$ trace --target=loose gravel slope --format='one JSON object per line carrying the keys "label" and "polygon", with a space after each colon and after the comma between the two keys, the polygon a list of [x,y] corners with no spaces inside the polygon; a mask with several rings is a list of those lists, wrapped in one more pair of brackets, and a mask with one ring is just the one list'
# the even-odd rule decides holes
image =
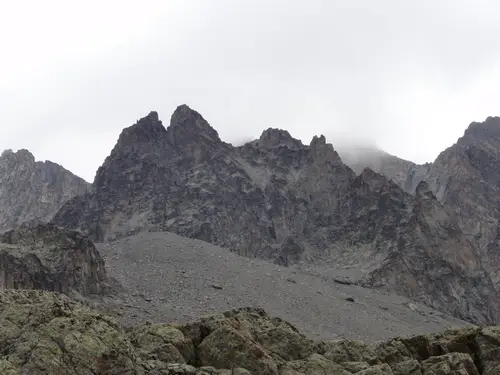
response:
{"label": "loose gravel slope", "polygon": [[256,306],[264,308],[268,313],[284,318],[312,337],[318,339],[329,339],[343,337],[372,341],[400,335],[440,331],[448,327],[463,327],[466,323],[401,297],[353,285],[344,285],[334,282],[335,271],[326,273],[281,267],[261,260],[245,258],[220,247],[201,241],[186,238],[170,233],[143,233],[106,244],[97,245],[106,262],[108,272],[122,283],[128,292],[108,307],[114,310],[126,324],[148,321],[184,322],[205,315],[245,306]]}

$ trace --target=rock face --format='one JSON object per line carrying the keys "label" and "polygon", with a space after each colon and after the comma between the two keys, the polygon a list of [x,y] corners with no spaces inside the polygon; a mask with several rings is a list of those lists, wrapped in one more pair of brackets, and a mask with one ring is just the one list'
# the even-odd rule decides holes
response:
{"label": "rock face", "polygon": [[[432,164],[428,172],[424,177],[440,202],[455,211],[461,229],[468,237],[482,252],[485,265],[496,286],[500,288],[500,234],[499,230],[500,210],[500,117],[490,117],[484,122],[471,124],[457,143],[442,152]],[[418,182],[413,180],[413,185]]]}
{"label": "rock face", "polygon": [[[485,272],[480,255],[461,231],[453,214],[446,210],[422,184],[416,197],[406,193],[395,183],[369,169],[357,176],[343,162],[324,136],[314,137],[307,146],[285,131],[271,128],[264,131],[259,139],[238,147],[222,142],[217,133],[197,112],[184,105],[177,108],[166,130],[155,111],[122,132],[116,145],[97,172],[92,192],[68,201],[54,217],[54,223],[84,232],[97,241],[107,241],[142,231],[168,231],[227,247],[245,256],[265,258],[285,266],[304,261],[345,266],[355,266],[367,273],[363,283],[396,291],[461,318],[479,322],[494,322],[500,314],[499,301],[491,279]],[[443,286],[436,287],[435,278],[448,280]]]}
{"label": "rock face", "polygon": [[499,232],[500,206],[500,191],[498,185],[500,178],[500,117],[489,117],[483,122],[473,122],[455,144],[443,151],[433,163],[411,166],[407,172],[407,178],[404,184],[404,189],[413,194],[421,181],[425,181],[440,203],[455,216],[460,229],[470,242],[480,251],[483,264],[496,288],[500,288],[500,236]]}
{"label": "rock face", "polygon": [[492,327],[451,330],[435,335],[397,338],[369,345],[359,341],[343,340],[315,342],[303,335],[292,325],[276,317],[270,317],[260,308],[243,308],[208,317],[196,322],[185,324],[151,324],[125,330],[113,319],[72,300],[63,295],[40,291],[23,291],[9,290],[0,293],[0,318],[3,323],[0,333],[0,373],[11,375],[29,374],[134,375],[209,375],[253,374],[264,375],[321,375],[325,374],[346,375],[354,374],[361,375],[497,375],[500,371],[500,327]]}
{"label": "rock face", "polygon": [[16,152],[5,150],[0,157],[0,231],[11,229],[24,221],[39,220],[49,222],[54,214],[60,209],[64,202],[89,190],[90,185],[82,179],[76,176],[59,165],[49,161],[41,162],[36,162],[34,157],[28,150],[20,150]]}
{"label": "rock face", "polygon": [[0,235],[0,289],[39,289],[64,293],[71,296],[84,296],[99,295],[112,292],[110,281],[107,276],[103,261],[93,244],[89,239],[77,232],[58,228],[51,224],[24,224],[16,229]]}

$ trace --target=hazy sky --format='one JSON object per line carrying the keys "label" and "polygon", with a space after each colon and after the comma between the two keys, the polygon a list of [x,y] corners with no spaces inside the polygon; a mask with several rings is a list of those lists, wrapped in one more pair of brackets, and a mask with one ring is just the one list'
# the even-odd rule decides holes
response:
{"label": "hazy sky", "polygon": [[389,152],[417,162],[432,161],[442,149],[454,143],[471,121],[483,121],[487,116],[500,114],[500,1],[496,0],[341,0],[221,0],[95,1],[15,0],[2,3],[0,15],[0,132],[0,149],[28,148],[40,160],[48,159],[57,162],[90,181],[116,141],[121,130],[152,110],[157,110],[166,126],[176,105],[184,103],[199,111],[218,131],[223,140],[236,143],[258,137],[263,129],[270,127],[286,128],[294,136],[308,143],[313,135],[323,133],[333,145],[347,139],[368,140]]}

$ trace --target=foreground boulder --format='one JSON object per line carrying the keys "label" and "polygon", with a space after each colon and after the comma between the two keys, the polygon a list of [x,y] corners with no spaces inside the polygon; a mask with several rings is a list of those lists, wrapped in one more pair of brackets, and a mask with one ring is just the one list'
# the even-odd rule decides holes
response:
{"label": "foreground boulder", "polygon": [[249,375],[347,375],[351,374],[364,375],[496,375],[500,373],[500,327],[470,328],[447,331],[439,335],[404,337],[369,345],[349,340],[314,342],[298,332],[292,325],[278,318],[269,317],[261,308],[244,308],[208,317],[189,324],[150,324],[126,330],[115,320],[61,294],[34,290],[8,290],[0,293],[0,373],[10,375],[30,374],[35,375],[55,374],[102,375]]}
{"label": "foreground boulder", "polygon": [[26,223],[13,230],[0,234],[0,289],[38,289],[59,292],[72,296],[82,296],[99,295],[113,291],[112,284],[116,287],[116,283],[107,276],[104,262],[94,245],[88,238],[77,232],[59,228],[51,224],[32,224]]}

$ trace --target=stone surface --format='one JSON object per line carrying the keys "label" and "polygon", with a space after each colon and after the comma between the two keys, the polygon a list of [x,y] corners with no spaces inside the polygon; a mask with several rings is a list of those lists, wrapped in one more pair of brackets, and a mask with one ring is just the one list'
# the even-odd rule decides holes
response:
{"label": "stone surface", "polygon": [[[181,325],[150,325],[125,329],[115,320],[61,294],[34,290],[8,290],[0,292],[0,366],[2,374],[15,375],[22,374],[45,375],[53,374],[110,375],[233,375],[264,374],[289,375],[347,375],[351,374],[364,375],[462,375],[497,374],[500,367],[500,327],[492,327],[451,330],[436,335],[403,337],[370,345],[352,341],[326,343],[297,339],[301,335],[290,324],[278,318],[268,316],[262,309],[243,308],[204,318],[198,321]],[[177,355],[171,357],[174,347]]]}
{"label": "stone surface", "polygon": [[94,245],[89,239],[77,232],[57,227],[51,224],[30,224],[26,223],[13,230],[0,234],[0,289],[12,288],[17,289],[39,289],[59,292],[74,296],[85,296],[111,294],[116,283],[107,276],[104,262]]}
{"label": "stone surface", "polygon": [[457,142],[439,154],[434,162],[421,165],[407,165],[398,163],[395,157],[389,158],[388,164],[395,166],[395,170],[390,170],[379,167],[369,162],[369,157],[357,156],[361,161],[356,167],[371,166],[389,178],[406,175],[406,180],[394,179],[408,192],[414,195],[420,182],[425,181],[438,200],[456,220],[459,227],[466,239],[479,251],[482,264],[497,290],[500,286],[500,236],[499,232],[500,208],[500,191],[498,185],[500,181],[500,117],[488,117],[485,121],[471,123]]}
{"label": "stone surface", "polygon": [[[169,231],[187,237],[199,239],[228,248],[244,256],[262,258],[287,266],[299,263],[319,263],[339,267],[355,267],[361,271],[360,282],[400,293],[461,318],[476,322],[494,322],[499,315],[500,305],[490,275],[486,273],[481,257],[458,226],[456,217],[421,187],[415,196],[406,193],[395,183],[367,168],[358,176],[343,163],[338,154],[323,136],[315,136],[307,146],[285,131],[271,128],[264,131],[259,139],[238,147],[222,142],[216,132],[200,114],[183,104],[173,112],[169,126],[166,130],[154,111],[123,131],[111,153],[97,172],[92,192],[68,201],[54,217],[53,223],[82,231],[97,241],[108,241],[143,231]],[[447,280],[438,289],[435,278]]]}
{"label": "stone surface", "polygon": [[70,172],[59,165],[49,161],[41,162],[36,162],[34,156],[28,151],[23,149],[16,152],[9,150],[3,151],[0,157],[0,232],[11,229],[25,221],[50,221],[53,216],[61,207],[63,203],[76,196],[82,195],[90,189],[90,184]]}

